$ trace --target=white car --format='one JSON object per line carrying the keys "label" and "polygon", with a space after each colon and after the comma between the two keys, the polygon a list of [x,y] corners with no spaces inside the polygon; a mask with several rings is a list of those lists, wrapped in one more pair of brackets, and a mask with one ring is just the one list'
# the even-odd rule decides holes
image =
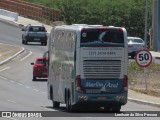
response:
{"label": "white car", "polygon": [[144,49],[145,47],[145,43],[141,38],[137,37],[127,37],[128,43],[128,55],[132,57],[130,58],[134,59],[135,56],[138,51]]}

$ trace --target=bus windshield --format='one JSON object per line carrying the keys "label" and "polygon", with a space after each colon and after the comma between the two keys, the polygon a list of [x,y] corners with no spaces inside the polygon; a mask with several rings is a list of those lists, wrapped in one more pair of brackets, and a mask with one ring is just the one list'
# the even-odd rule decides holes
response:
{"label": "bus windshield", "polygon": [[104,29],[100,30],[102,29],[84,29],[86,30],[82,30],[81,35],[81,43],[85,43],[96,42],[101,42],[106,43],[104,42],[109,43],[119,43],[124,44],[124,38],[123,31],[117,30],[119,29],[115,30],[117,29],[112,30],[110,29],[111,30]]}

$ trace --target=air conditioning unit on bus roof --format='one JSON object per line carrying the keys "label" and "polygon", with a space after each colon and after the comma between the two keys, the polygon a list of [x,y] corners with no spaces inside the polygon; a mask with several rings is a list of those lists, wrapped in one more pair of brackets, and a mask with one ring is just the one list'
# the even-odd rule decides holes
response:
{"label": "air conditioning unit on bus roof", "polygon": [[116,27],[114,26],[107,26],[110,27]]}
{"label": "air conditioning unit on bus roof", "polygon": [[74,26],[87,26],[87,24],[71,24]]}
{"label": "air conditioning unit on bus roof", "polygon": [[88,27],[103,27],[103,25],[88,25]]}

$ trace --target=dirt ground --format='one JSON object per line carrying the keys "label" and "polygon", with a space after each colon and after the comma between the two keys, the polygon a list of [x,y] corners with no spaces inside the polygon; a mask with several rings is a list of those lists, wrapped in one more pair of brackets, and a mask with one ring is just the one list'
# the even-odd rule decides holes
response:
{"label": "dirt ground", "polygon": [[134,69],[129,69],[128,74],[129,78],[129,82],[128,84],[130,89],[147,94],[160,97],[160,65],[158,64],[151,63],[153,64],[149,67],[145,69],[145,71],[144,73],[144,69],[141,69],[136,66],[132,67],[133,68],[135,69],[133,70]]}
{"label": "dirt ground", "polygon": [[0,62],[1,62],[14,55],[21,50],[21,48],[14,46],[7,45],[3,44],[0,44]]}

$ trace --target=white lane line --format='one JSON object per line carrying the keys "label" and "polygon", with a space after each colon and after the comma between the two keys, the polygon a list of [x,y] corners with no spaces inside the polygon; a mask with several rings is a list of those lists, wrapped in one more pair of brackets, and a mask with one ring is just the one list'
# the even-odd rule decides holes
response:
{"label": "white lane line", "polygon": [[21,85],[22,85],[24,84],[18,83],[16,84]]}
{"label": "white lane line", "polygon": [[1,117],[4,118],[12,120],[19,120],[11,117],[10,117]]}
{"label": "white lane line", "polygon": [[42,92],[44,94],[48,94],[46,92]]}
{"label": "white lane line", "polygon": [[0,76],[1,79],[7,80],[7,78]]}
{"label": "white lane line", "polygon": [[19,120],[11,117],[3,117],[1,118],[6,118],[12,120]]}
{"label": "white lane line", "polygon": [[10,80],[11,83],[14,83],[16,81]]}
{"label": "white lane line", "polygon": [[26,56],[19,61],[23,61],[24,60],[32,54],[31,50],[30,53]]}
{"label": "white lane line", "polygon": [[24,86],[28,89],[31,87],[28,86]]}
{"label": "white lane line", "polygon": [[0,72],[4,71],[11,68],[12,67],[7,67],[5,68],[0,70]]}
{"label": "white lane line", "polygon": [[35,89],[33,89],[34,91],[39,92],[39,90]]}
{"label": "white lane line", "polygon": [[7,101],[13,103],[17,103],[15,101],[11,100],[7,100]]}

